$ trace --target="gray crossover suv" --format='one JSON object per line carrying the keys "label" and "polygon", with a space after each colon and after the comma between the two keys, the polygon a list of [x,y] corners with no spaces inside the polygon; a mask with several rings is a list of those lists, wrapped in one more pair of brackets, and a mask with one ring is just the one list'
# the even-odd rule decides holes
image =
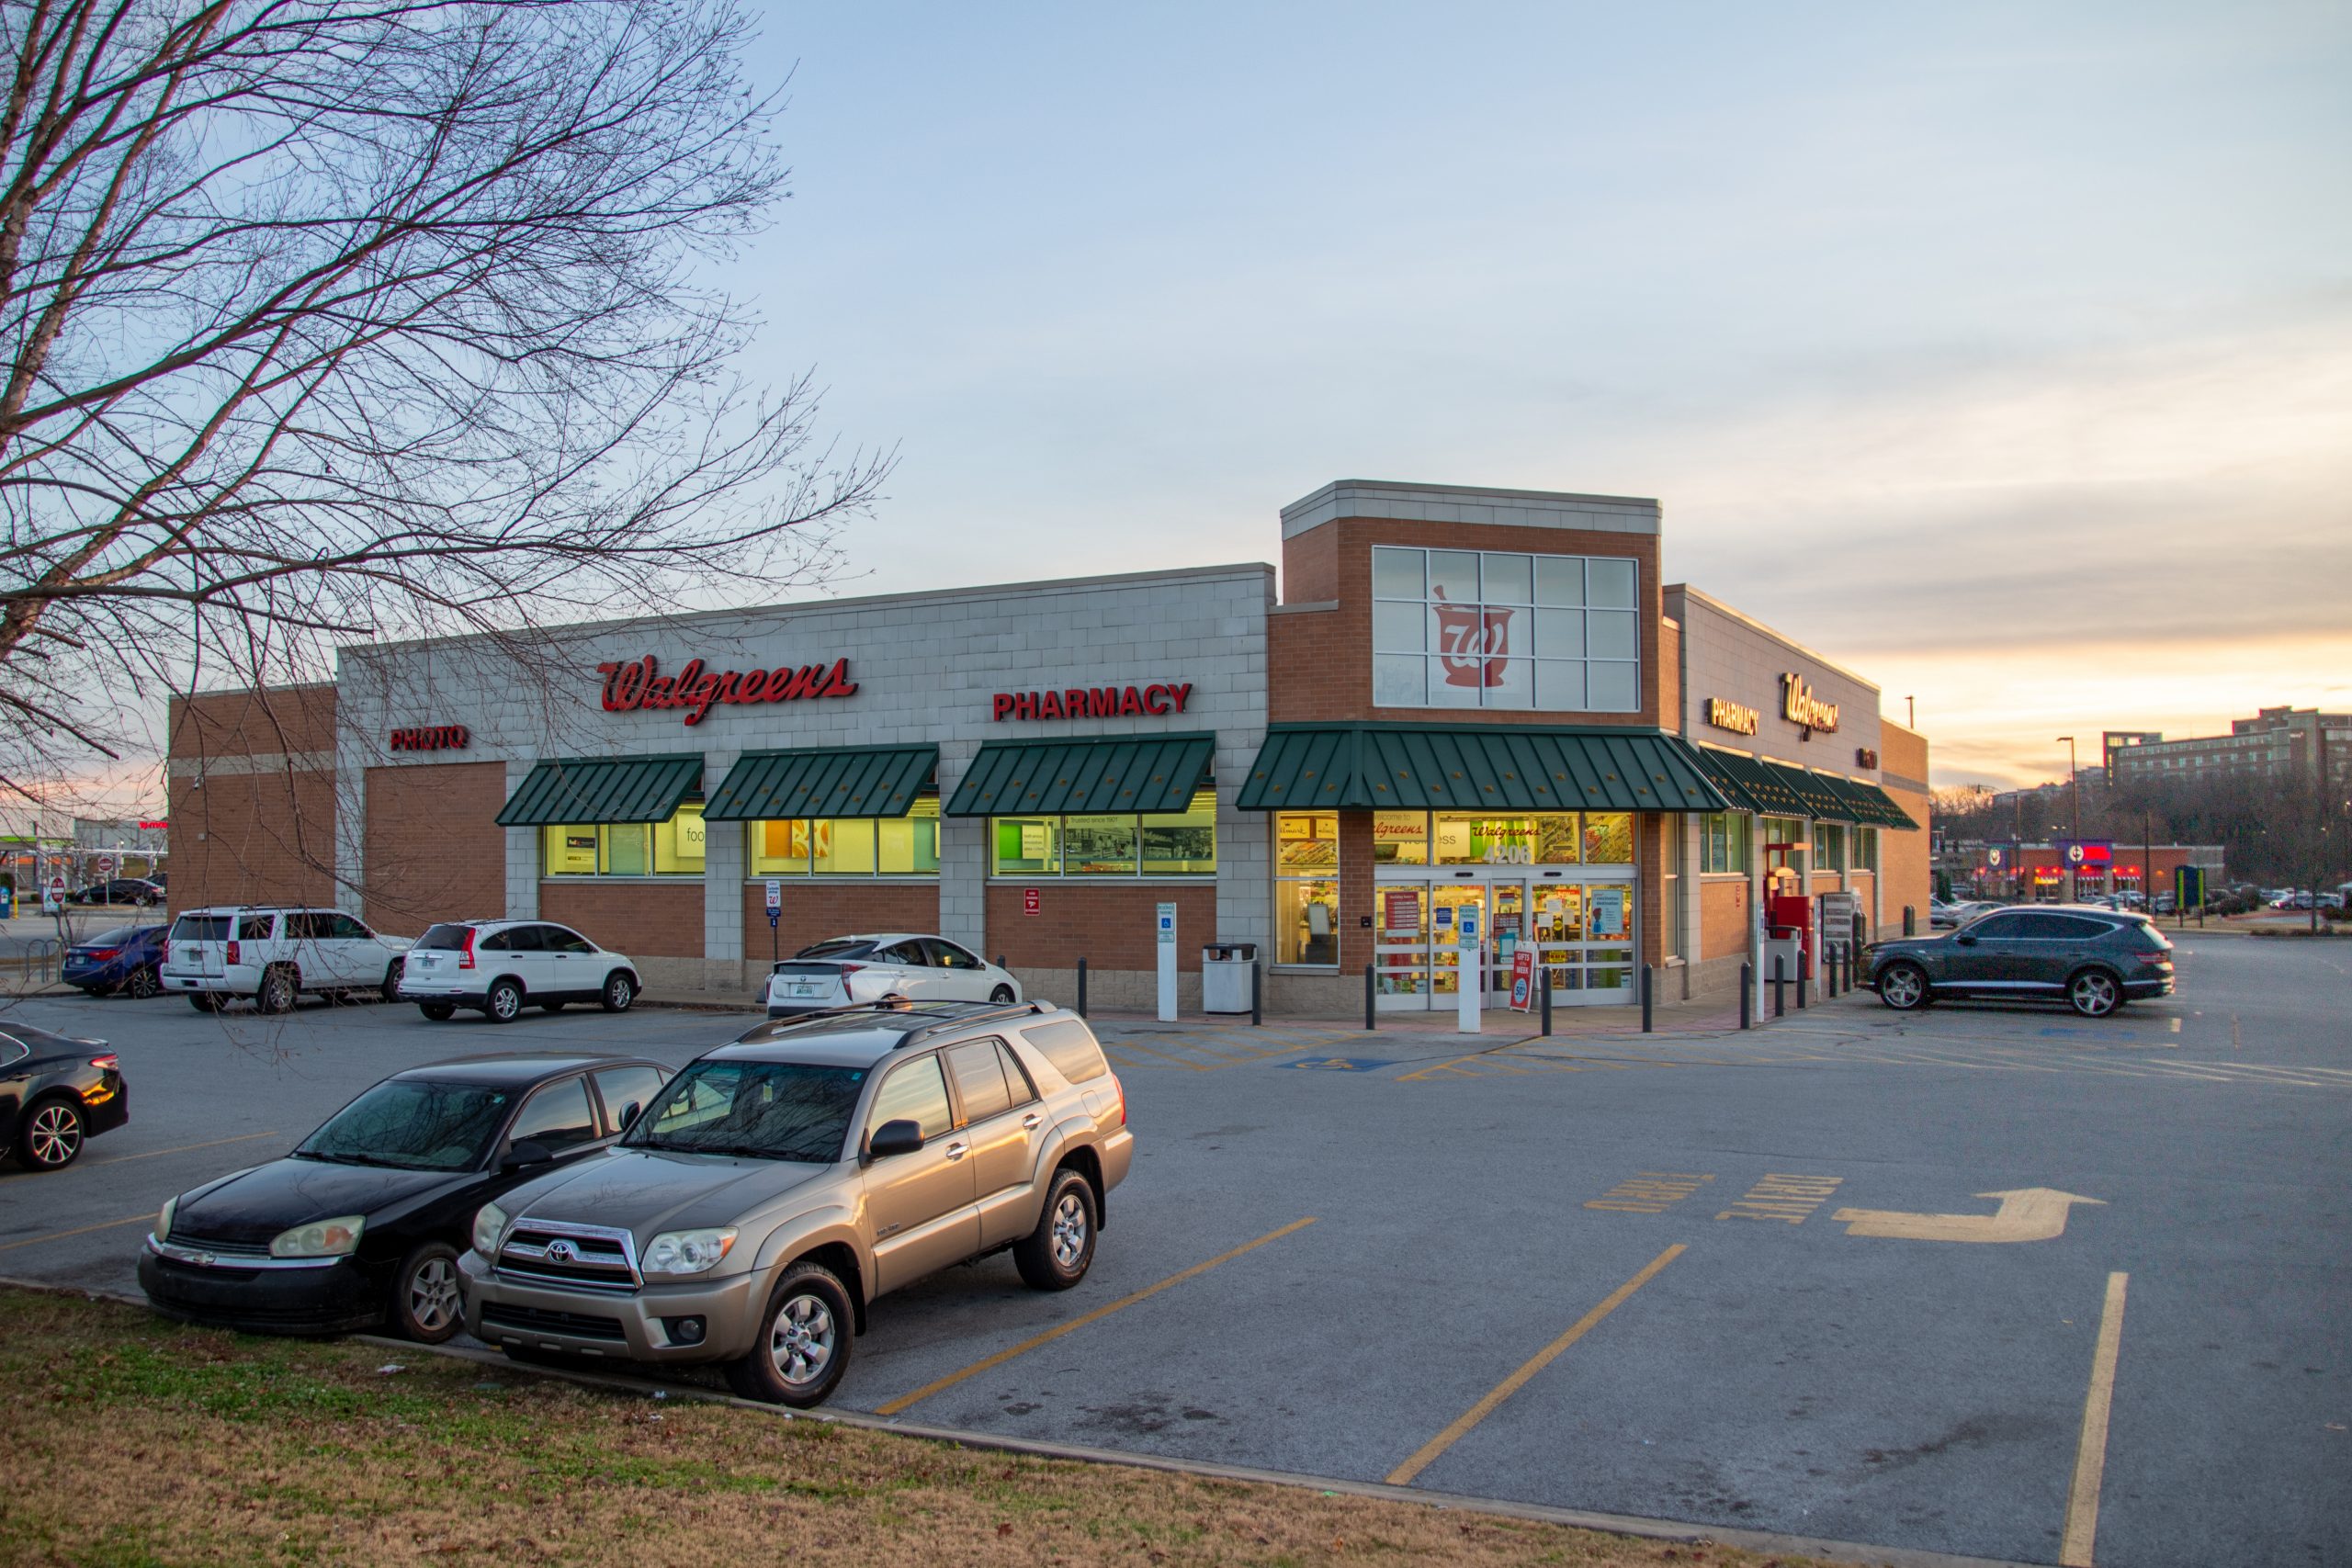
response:
{"label": "gray crossover suv", "polygon": [[819,1404],[840,1382],[872,1299],[955,1263],[1009,1249],[1024,1281],[1043,1291],[1071,1288],[1088,1272],[1110,1190],[1126,1176],[1134,1156],[1123,1090],[1084,1021],[1052,1005],[891,1001],[766,1023],[689,1064],[650,1104],[611,1155],[521,1186],[479,1211],[461,1270],[469,1332],[523,1359],[546,1354],[604,1356],[662,1363],[718,1362],[740,1394],[796,1406]]}
{"label": "gray crossover suv", "polygon": [[1946,934],[1882,942],[1866,949],[1870,984],[1888,1007],[1908,1011],[1939,998],[2064,1000],[2084,1017],[2106,1017],[2127,1000],[2171,995],[2175,987],[2173,945],[2144,916],[2092,906],[2064,905],[1995,909]]}

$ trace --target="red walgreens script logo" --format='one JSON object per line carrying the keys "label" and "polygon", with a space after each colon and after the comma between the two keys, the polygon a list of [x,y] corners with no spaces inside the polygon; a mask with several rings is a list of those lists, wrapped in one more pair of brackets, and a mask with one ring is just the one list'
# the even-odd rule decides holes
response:
{"label": "red walgreens script logo", "polygon": [[1442,589],[1436,591],[1438,632],[1442,661],[1448,685],[1473,687],[1499,687],[1509,650],[1509,626],[1515,612],[1512,608],[1445,604]]}
{"label": "red walgreens script logo", "polygon": [[674,676],[659,674],[655,657],[646,656],[635,661],[599,664],[596,671],[605,677],[602,704],[605,710],[684,709],[685,725],[697,725],[716,704],[751,705],[812,698],[846,697],[859,690],[847,677],[847,660],[838,658],[831,665],[786,666],[768,671],[709,672],[700,659],[692,660]]}

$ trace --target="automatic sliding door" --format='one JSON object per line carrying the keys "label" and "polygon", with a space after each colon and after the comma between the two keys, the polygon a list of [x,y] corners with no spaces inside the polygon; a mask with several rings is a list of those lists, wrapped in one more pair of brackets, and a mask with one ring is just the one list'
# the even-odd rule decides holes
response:
{"label": "automatic sliding door", "polygon": [[1429,890],[1426,886],[1381,886],[1376,887],[1375,1004],[1383,1011],[1430,1009]]}

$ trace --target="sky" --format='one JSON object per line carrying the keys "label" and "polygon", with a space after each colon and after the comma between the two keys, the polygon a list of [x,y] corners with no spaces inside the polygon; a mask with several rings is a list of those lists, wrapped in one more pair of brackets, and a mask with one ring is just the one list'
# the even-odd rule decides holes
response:
{"label": "sky", "polygon": [[1940,782],[2029,783],[2064,773],[2063,734],[2119,728],[2213,734],[2262,705],[2352,706],[2352,25],[2345,5],[1397,6],[768,6],[753,76],[790,86],[779,138],[795,167],[792,199],[719,276],[762,317],[748,369],[776,380],[813,368],[835,439],[899,453],[885,502],[848,533],[837,592],[866,593],[1278,558],[1278,508],[1338,477],[1656,496],[1665,508],[1666,568],[1881,683],[1894,717],[1914,698]]}

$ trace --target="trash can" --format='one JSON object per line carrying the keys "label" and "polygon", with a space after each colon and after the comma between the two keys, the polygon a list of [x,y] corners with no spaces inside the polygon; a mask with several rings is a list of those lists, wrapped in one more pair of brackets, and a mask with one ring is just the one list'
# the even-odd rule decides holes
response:
{"label": "trash can", "polygon": [[1802,937],[1792,933],[1785,937],[1778,936],[1770,937],[1763,943],[1761,973],[1759,978],[1768,985],[1774,976],[1774,963],[1777,958],[1781,964],[1780,976],[1792,986],[1804,973],[1804,954]]}
{"label": "trash can", "polygon": [[1251,978],[1257,958],[1256,943],[1242,942],[1204,945],[1202,951],[1204,1010],[1208,1013],[1246,1014],[1251,1010]]}

